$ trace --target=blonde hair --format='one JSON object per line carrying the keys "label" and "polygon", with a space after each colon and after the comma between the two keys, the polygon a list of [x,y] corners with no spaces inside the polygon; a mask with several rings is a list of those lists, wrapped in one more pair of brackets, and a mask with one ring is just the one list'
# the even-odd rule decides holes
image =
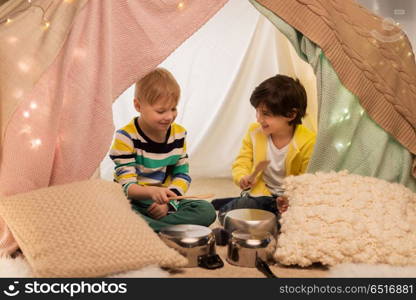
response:
{"label": "blonde hair", "polygon": [[173,101],[177,104],[179,100],[180,96],[180,89],[179,85],[173,75],[167,70],[163,68],[157,68],[152,71],[136,82],[135,87],[135,96],[140,102],[145,101],[151,105],[160,99],[168,100],[169,101]]}

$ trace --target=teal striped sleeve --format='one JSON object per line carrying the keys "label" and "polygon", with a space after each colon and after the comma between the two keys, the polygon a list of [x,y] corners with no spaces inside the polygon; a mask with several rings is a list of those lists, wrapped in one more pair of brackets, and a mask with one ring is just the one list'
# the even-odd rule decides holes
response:
{"label": "teal striped sleeve", "polygon": [[189,175],[189,169],[188,156],[186,152],[186,143],[184,143],[183,149],[182,147],[183,152],[180,158],[175,165],[172,171],[172,181],[169,187],[171,189],[177,190],[181,195],[185,194],[189,188],[191,181],[192,181],[190,176]]}
{"label": "teal striped sleeve", "polygon": [[114,177],[115,181],[121,184],[126,195],[127,195],[127,191],[130,185],[137,182],[136,163],[136,154],[134,149],[133,142],[130,136],[126,131],[122,130],[117,130],[114,141],[112,146],[110,150],[110,158],[114,161],[115,165]]}

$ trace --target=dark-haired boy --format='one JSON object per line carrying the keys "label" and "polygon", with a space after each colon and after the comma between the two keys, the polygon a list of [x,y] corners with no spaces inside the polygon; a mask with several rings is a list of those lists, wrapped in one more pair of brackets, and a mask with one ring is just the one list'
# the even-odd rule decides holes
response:
{"label": "dark-haired boy", "polygon": [[[316,134],[302,125],[302,118],[306,115],[307,101],[306,91],[300,81],[284,75],[276,75],[262,82],[253,92],[249,100],[256,111],[257,123],[251,124],[243,140],[240,151],[232,166],[232,174],[233,180],[245,193],[240,197],[228,201],[214,200],[213,204],[219,211],[219,219],[221,224],[226,213],[231,210],[241,208],[253,208],[266,210],[278,214],[278,209],[281,213],[287,209],[287,200],[282,197],[283,192],[282,183],[285,176],[303,174],[306,170],[315,145]],[[250,176],[257,164],[265,159],[271,161],[266,168],[253,181]]]}

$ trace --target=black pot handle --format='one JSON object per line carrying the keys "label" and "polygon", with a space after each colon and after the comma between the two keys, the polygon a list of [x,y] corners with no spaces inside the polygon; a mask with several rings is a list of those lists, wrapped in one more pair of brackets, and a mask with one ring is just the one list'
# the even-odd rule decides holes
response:
{"label": "black pot handle", "polygon": [[198,266],[207,269],[215,269],[220,268],[224,266],[224,264],[221,258],[217,255],[200,255],[202,256],[198,256]]}
{"label": "black pot handle", "polygon": [[267,263],[260,258],[261,257],[256,256],[256,268],[261,272],[268,278],[278,278],[271,270]]}

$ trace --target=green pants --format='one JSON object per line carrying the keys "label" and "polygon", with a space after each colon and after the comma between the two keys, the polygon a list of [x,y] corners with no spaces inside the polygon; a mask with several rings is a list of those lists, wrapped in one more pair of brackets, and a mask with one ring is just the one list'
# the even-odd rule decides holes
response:
{"label": "green pants", "polygon": [[170,225],[189,224],[208,226],[214,222],[216,218],[216,212],[211,203],[205,200],[180,200],[178,209],[176,212],[170,213],[164,217],[158,220],[151,218],[147,212],[148,207],[154,202],[151,200],[143,200],[132,202],[132,208],[141,215],[153,230],[157,232],[161,230],[162,228]]}

